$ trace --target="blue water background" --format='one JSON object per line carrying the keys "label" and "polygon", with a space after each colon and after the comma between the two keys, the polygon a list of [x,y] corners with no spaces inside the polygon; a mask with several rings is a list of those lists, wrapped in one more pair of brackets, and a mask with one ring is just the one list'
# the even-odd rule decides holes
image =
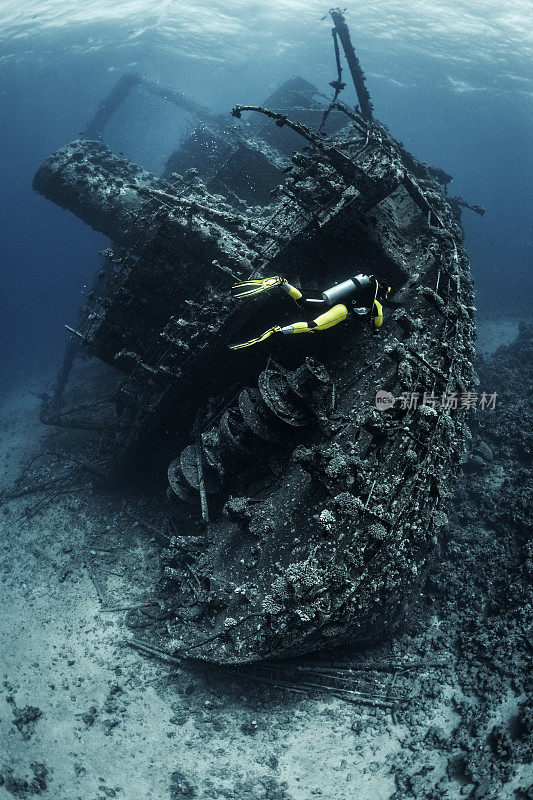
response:
{"label": "blue water background", "polygon": [[[260,3],[116,3],[104,7],[79,1],[70,17],[66,3],[14,3],[4,0],[4,25],[0,37],[0,355],[0,389],[29,371],[39,371],[59,361],[67,336],[63,324],[75,322],[82,296],[99,264],[98,251],[108,245],[107,239],[32,191],[32,177],[43,159],[82,131],[102,99],[124,71],[132,69],[183,92],[216,111],[229,112],[234,103],[259,103],[286,78],[300,74],[329,95],[328,82],[336,77],[329,21],[321,19],[328,9],[314,2]],[[366,77],[377,115],[414,154],[446,169],[455,177],[449,191],[488,208],[484,219],[465,210],[463,218],[481,315],[511,318],[531,310],[531,213],[532,115],[531,48],[526,37],[527,5],[484,2],[435,4],[440,10],[437,26],[428,3],[414,3],[410,11],[391,0],[381,3],[351,3],[345,12]],[[179,141],[192,127],[192,121],[172,106],[144,95],[138,104],[133,96],[108,127],[103,141],[156,173]],[[354,91],[348,87],[341,99],[355,104]],[[154,17],[154,5],[167,10]],[[448,9],[453,22],[447,28]]]}

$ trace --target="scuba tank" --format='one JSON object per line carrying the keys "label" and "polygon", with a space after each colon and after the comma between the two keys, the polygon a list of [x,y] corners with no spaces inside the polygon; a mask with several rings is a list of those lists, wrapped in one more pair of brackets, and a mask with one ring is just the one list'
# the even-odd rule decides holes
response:
{"label": "scuba tank", "polygon": [[328,289],[322,293],[322,298],[327,304],[331,306],[337,303],[346,301],[362,290],[368,287],[373,279],[371,276],[359,274]]}

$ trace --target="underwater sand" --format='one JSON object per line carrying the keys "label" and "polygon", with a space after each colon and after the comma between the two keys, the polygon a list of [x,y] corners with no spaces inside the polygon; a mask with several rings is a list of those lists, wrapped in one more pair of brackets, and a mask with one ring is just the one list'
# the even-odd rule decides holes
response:
{"label": "underwater sand", "polygon": [[[74,494],[62,496],[27,522],[19,517],[37,498],[12,501],[0,507],[0,674],[3,681],[0,702],[0,800],[41,795],[56,800],[94,800],[107,797],[134,800],[189,797],[246,800],[388,800],[392,798],[469,796],[474,787],[467,776],[450,773],[451,753],[445,743],[459,726],[461,708],[479,703],[476,695],[463,692],[465,665],[455,650],[453,634],[440,630],[447,611],[422,595],[415,603],[410,622],[393,640],[373,650],[374,659],[410,659],[428,664],[412,673],[407,686],[413,701],[393,714],[326,696],[316,700],[227,675],[208,665],[170,665],[142,655],[123,644],[132,635],[124,624],[124,612],[103,612],[103,605],[127,605],[146,598],[158,569],[156,545],[124,512],[136,514],[136,499],[119,494],[98,495],[88,486]],[[38,422],[39,399],[29,392],[41,392],[53,376],[45,376],[15,388],[0,401],[1,489],[9,488],[32,455],[66,440]],[[486,721],[487,728],[511,719],[522,697],[499,688]],[[480,326],[480,349],[484,354],[506,340],[512,327],[501,321]],[[497,797],[512,800],[526,768],[520,764]],[[475,541],[485,554],[491,555],[493,532],[478,528]],[[461,537],[461,513],[458,508],[455,536]]]}

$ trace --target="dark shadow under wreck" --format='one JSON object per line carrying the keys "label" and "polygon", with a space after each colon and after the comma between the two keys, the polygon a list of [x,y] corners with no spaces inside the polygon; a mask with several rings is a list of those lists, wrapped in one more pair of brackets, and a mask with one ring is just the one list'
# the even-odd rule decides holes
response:
{"label": "dark shadow under wreck", "polygon": [[[459,213],[464,201],[446,196],[450,175],[411,156],[376,118],[342,13],[332,14],[338,70],[333,103],[321,107],[316,90],[300,78],[290,81],[273,96],[276,107],[235,106],[233,117],[255,110],[261,124],[233,127],[174,92],[174,100],[200,121],[196,130],[171,157],[161,178],[111,152],[103,143],[82,137],[55,152],[35,175],[34,188],[111,238],[113,242],[80,317],[55,396],[44,405],[43,418],[53,424],[65,423],[61,395],[77,346],[124,374],[115,399],[112,431],[103,433],[99,448],[101,473],[116,479],[140,453],[154,449],[169,467],[169,513],[179,520],[180,536],[163,532],[164,602],[169,637],[150,644],[166,653],[228,663],[286,656],[381,636],[404,612],[434,549],[451,485],[454,465],[468,435],[465,408],[440,398],[472,390],[475,329],[472,284]],[[393,306],[378,337],[362,322],[352,322],[322,334],[230,354],[226,346],[279,320],[280,298],[264,295],[244,305],[229,297],[232,282],[265,275],[299,276],[306,288],[319,291],[358,272],[375,274],[393,286]],[[342,86],[340,41],[360,100],[355,111],[337,102]],[[374,404],[377,389],[420,399],[378,412]],[[100,109],[89,131],[99,134],[129,83],[123,85]],[[198,521],[182,512],[188,502],[198,509]]]}

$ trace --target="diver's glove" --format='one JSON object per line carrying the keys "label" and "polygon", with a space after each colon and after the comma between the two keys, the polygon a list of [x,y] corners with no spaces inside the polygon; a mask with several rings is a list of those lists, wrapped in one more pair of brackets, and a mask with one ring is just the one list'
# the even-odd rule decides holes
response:
{"label": "diver's glove", "polygon": [[272,277],[254,279],[240,282],[231,286],[231,292],[233,296],[239,298],[252,296],[271,289],[281,285],[287,283],[285,279],[279,276]]}
{"label": "diver's glove", "polygon": [[274,326],[269,329],[259,336],[246,342],[228,346],[232,350],[236,350],[248,347],[259,343],[265,340],[275,333],[279,333],[281,330],[281,326]]}

